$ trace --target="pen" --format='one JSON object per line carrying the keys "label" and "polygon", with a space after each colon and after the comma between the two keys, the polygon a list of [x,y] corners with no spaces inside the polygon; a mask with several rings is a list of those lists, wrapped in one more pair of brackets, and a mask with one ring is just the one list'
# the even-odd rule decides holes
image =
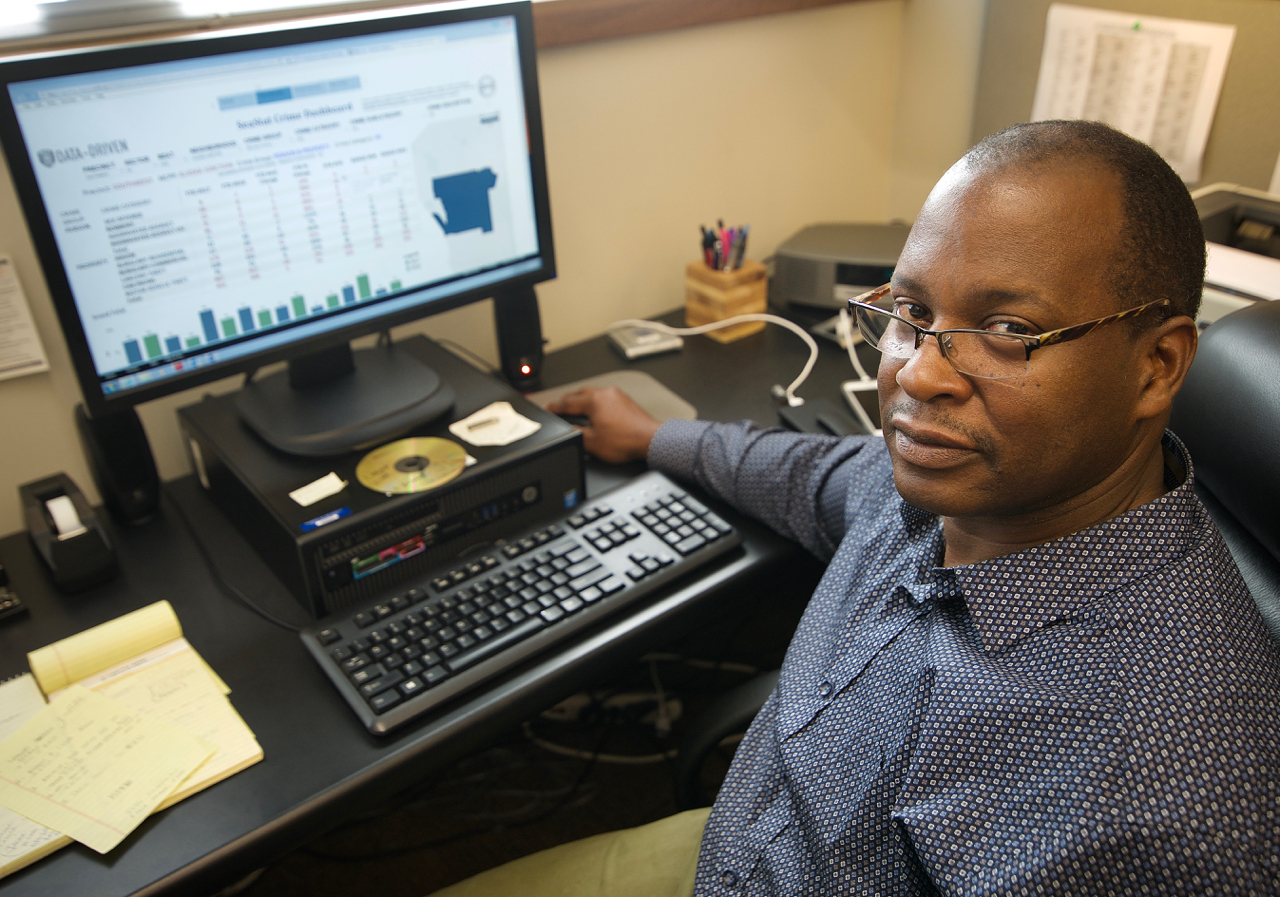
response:
{"label": "pen", "polygon": [[490,417],[466,425],[468,430],[473,430],[488,426],[498,422],[498,417]]}

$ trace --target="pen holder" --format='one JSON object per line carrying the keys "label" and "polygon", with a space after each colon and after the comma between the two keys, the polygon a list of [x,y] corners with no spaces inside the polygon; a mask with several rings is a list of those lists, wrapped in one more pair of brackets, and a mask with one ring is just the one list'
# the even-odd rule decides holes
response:
{"label": "pen holder", "polygon": [[[686,271],[686,298],[685,321],[687,326],[696,326],[721,320],[741,314],[766,312],[767,296],[767,271],[764,265],[755,261],[746,261],[738,270],[718,271],[699,261],[688,265]],[[763,322],[747,322],[711,331],[705,334],[720,343],[729,343],[762,330],[765,326]]]}

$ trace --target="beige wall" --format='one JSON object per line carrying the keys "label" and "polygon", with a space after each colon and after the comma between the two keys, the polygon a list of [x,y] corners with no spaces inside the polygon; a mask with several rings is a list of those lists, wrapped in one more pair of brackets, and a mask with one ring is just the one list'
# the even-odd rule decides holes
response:
{"label": "beige wall", "polygon": [[[538,288],[545,329],[551,349],[588,338],[617,318],[653,315],[682,303],[682,267],[697,255],[697,225],[718,218],[752,224],[751,256],[762,258],[802,225],[827,220],[880,220],[913,216],[934,180],[967,146],[984,0],[868,0],[824,9],[544,51],[539,60],[559,280]],[[71,412],[79,393],[35,256],[6,172],[0,178],[0,251],[12,254],[52,362],[51,372],[0,383],[0,534],[21,528],[16,485],[63,470],[97,500],[73,432]],[[140,409],[163,479],[187,473],[173,410],[206,392],[235,388],[235,378],[151,403]],[[481,303],[408,327],[457,341],[493,361],[495,354],[489,303]],[[729,82],[733,91],[707,89]]]}

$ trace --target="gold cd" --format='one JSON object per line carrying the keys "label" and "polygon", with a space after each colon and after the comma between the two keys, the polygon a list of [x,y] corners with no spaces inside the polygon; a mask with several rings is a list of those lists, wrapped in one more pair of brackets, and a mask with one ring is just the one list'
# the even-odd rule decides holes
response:
{"label": "gold cd", "polygon": [[433,437],[405,438],[380,447],[370,452],[361,459],[356,468],[356,476],[360,483],[374,491],[391,494],[417,493],[433,489],[455,478],[465,468],[466,452],[460,445],[449,440]]}

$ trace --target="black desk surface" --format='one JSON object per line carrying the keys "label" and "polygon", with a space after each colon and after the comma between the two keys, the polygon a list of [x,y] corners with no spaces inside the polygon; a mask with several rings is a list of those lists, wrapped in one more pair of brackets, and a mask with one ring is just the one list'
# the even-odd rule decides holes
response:
{"label": "black desk surface", "polygon": [[[158,518],[134,530],[113,529],[123,571],[113,582],[75,596],[56,593],[24,533],[0,538],[0,560],[31,613],[0,625],[0,679],[26,671],[26,652],[165,597],[173,604],[188,639],[232,689],[231,700],[264,747],[264,761],[149,819],[106,857],[76,843],[0,881],[3,897],[31,894],[209,894],[462,755],[478,749],[503,730],[723,611],[736,593],[783,565],[799,549],[749,520],[719,508],[745,535],[742,551],[592,631],[562,650],[542,657],[474,695],[381,740],[367,733],[307,654],[296,634],[273,625],[219,589],[182,519],[190,519],[222,573],[270,612],[299,625],[308,622],[302,610],[190,476],[169,484]],[[777,422],[768,387],[791,382],[808,355],[802,341],[779,327],[725,346],[697,336],[679,353],[627,363],[601,337],[549,354],[542,381],[549,387],[622,367],[644,370],[695,405],[703,417],[724,420],[750,418],[770,426]],[[800,395],[839,401],[838,383],[849,376],[848,362],[834,346],[824,346],[819,365]],[[593,496],[637,472],[635,468],[591,464],[587,489]]]}

